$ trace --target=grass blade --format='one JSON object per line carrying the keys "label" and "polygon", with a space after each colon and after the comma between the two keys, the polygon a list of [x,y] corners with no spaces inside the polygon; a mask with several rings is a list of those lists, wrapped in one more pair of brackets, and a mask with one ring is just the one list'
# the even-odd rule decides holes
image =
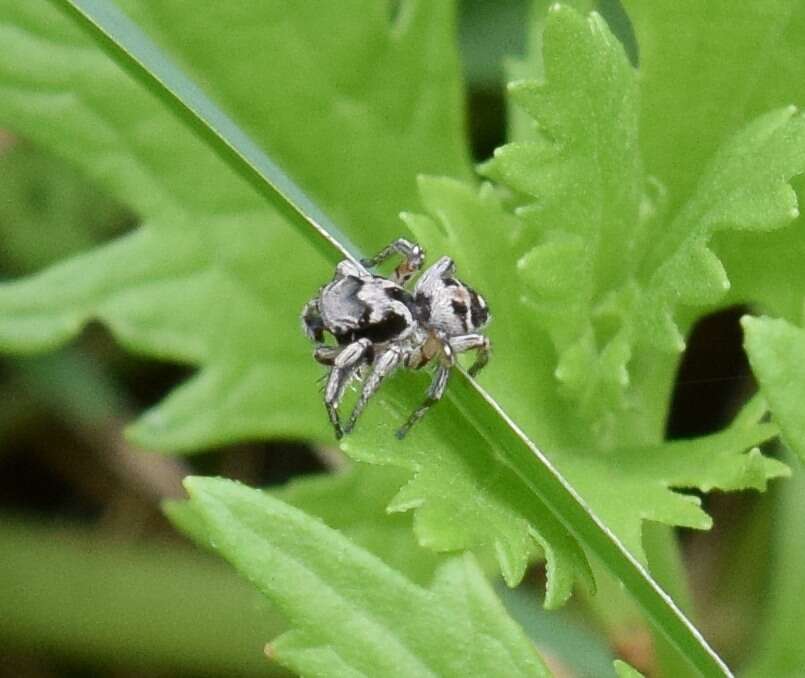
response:
{"label": "grass blade", "polygon": [[226,160],[229,165],[267,196],[272,205],[307,236],[325,257],[332,260],[358,259],[358,250],[332,220],[249,138],[247,134],[165,55],[113,2],[105,0],[56,0],[56,4],[65,7],[88,28],[112,57],[146,85],[177,113]]}
{"label": "grass blade", "polygon": [[[203,139],[237,171],[249,181],[332,261],[345,257],[355,260],[361,255],[339,229],[249,137],[134,24],[109,0],[53,0],[76,17],[118,62],[122,64],[181,116]],[[497,441],[506,452],[499,461],[510,467],[533,493],[543,500],[572,534],[604,563],[632,594],[655,626],[698,672],[706,676],[727,676],[731,673],[692,624],[646,571],[598,518],[540,450],[506,414],[490,395],[464,373],[452,381],[449,396],[483,436]]]}

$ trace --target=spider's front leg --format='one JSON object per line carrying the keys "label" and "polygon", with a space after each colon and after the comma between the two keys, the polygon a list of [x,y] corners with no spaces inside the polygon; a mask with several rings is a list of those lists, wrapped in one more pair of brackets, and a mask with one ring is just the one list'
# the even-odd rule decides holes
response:
{"label": "spider's front leg", "polygon": [[340,423],[338,409],[346,388],[355,372],[361,365],[372,345],[368,339],[362,338],[344,347],[333,360],[332,366],[325,389],[325,405],[337,439],[343,437],[343,430]]}
{"label": "spider's front leg", "polygon": [[[411,414],[406,422],[396,433],[396,437],[402,440],[416,423],[421,420],[430,408],[443,397],[446,389],[450,372],[455,363],[455,354],[445,335],[440,332],[431,336],[431,340],[438,340],[441,345],[438,352],[439,363],[423,403]],[[428,346],[428,341],[419,349],[425,361],[430,360],[431,355]]]}
{"label": "spider's front leg", "polygon": [[371,397],[376,393],[384,379],[396,370],[403,358],[403,351],[399,346],[393,345],[376,359],[373,370],[364,383],[360,396],[344,428],[344,432],[348,433],[353,429],[358,418],[366,406]]}
{"label": "spider's front leg", "polygon": [[391,281],[403,286],[412,276],[416,272],[422,268],[426,252],[418,245],[401,237],[390,244],[373,257],[361,260],[362,264],[369,268],[377,266],[396,253],[403,257],[403,262],[398,265],[391,277]]}
{"label": "spider's front leg", "polygon": [[476,360],[468,371],[470,376],[475,377],[478,373],[488,362],[491,351],[491,343],[487,336],[479,334],[469,334],[450,338],[450,344],[453,350],[456,354],[471,350],[477,350]]}
{"label": "spider's front leg", "polygon": [[451,368],[450,364],[440,363],[437,369],[432,382],[427,392],[426,397],[422,404],[411,414],[406,422],[395,434],[398,439],[402,440],[416,423],[421,420],[430,408],[442,398],[446,389]]}

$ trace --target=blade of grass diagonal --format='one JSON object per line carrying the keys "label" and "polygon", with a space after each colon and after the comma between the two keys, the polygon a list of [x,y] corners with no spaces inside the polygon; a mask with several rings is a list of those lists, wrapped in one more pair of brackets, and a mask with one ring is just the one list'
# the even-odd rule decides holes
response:
{"label": "blade of grass diagonal", "polygon": [[[234,169],[247,179],[331,261],[346,257],[355,260],[361,255],[339,229],[263,151],[129,19],[109,0],[52,0],[79,20],[114,58],[144,83],[182,118]],[[513,470],[534,495],[540,498],[575,537],[602,561],[623,583],[643,608],[651,621],[703,676],[730,676],[729,671],[696,629],[644,569],[606,527],[536,446],[485,391],[463,372],[452,383],[449,396],[475,428],[487,439],[497,441],[495,447],[507,451],[500,455],[500,462]]]}
{"label": "blade of grass diagonal", "polygon": [[254,143],[249,136],[192,81],[112,2],[105,0],[55,0],[55,4],[64,7],[91,29],[94,36],[119,63],[136,77],[146,82],[151,90],[167,104],[221,155],[225,161],[269,199],[273,207],[298,228],[328,260],[348,258],[358,262],[357,249],[331,219]]}

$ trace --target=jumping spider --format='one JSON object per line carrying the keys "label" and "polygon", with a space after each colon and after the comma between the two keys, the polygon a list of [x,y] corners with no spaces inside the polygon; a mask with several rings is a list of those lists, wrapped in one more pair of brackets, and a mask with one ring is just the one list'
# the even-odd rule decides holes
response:
{"label": "jumping spider", "polygon": [[[490,351],[490,340],[479,332],[491,318],[488,308],[483,298],[471,288],[454,277],[455,263],[448,257],[442,257],[423,273],[410,293],[405,286],[424,263],[425,254],[421,247],[405,239],[398,239],[371,258],[360,261],[363,267],[373,268],[396,253],[404,258],[388,278],[370,273],[350,260],[343,260],[337,265],[334,277],[303,309],[302,320],[305,332],[316,345],[314,359],[331,368],[324,391],[325,404],[337,438],[351,431],[360,415],[385,378],[401,365],[416,370],[436,359],[437,367],[426,398],[396,433],[400,440],[444,394],[451,368],[455,365],[456,354],[471,350],[477,350],[476,362],[468,370],[473,377],[487,363]],[[338,408],[348,384],[361,376],[362,368],[367,365],[372,367],[362,386],[359,398],[345,425],[341,425]],[[324,344],[324,332],[331,334],[337,343],[333,346]]]}

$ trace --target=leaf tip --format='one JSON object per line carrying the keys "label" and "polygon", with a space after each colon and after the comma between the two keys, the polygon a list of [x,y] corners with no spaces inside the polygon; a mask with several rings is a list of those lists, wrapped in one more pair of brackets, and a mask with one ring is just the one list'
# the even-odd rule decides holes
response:
{"label": "leaf tip", "polygon": [[207,477],[199,476],[187,476],[182,481],[183,486],[191,499],[203,494],[208,494],[217,487],[220,488],[223,483],[232,483],[236,484],[236,481],[228,481],[222,478]]}
{"label": "leaf tip", "polygon": [[740,319],[740,324],[745,334],[750,332],[757,327],[758,320],[759,319],[749,314],[744,314]]}
{"label": "leaf tip", "polygon": [[[514,95],[520,90],[527,86],[531,81],[523,79],[518,79],[510,81],[506,84],[506,89],[508,94]],[[505,146],[499,146],[495,149],[495,153],[504,147]]]}

